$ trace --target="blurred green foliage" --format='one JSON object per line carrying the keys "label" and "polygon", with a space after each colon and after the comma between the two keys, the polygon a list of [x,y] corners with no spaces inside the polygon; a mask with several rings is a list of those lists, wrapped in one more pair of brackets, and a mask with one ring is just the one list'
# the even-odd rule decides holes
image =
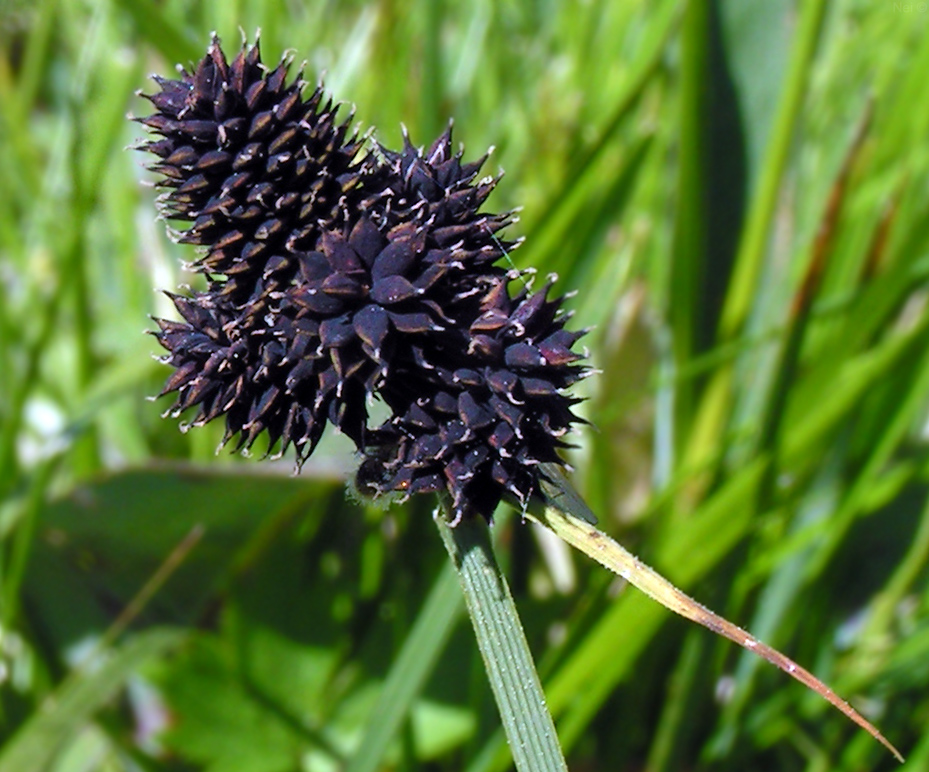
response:
{"label": "blurred green foliage", "polygon": [[[167,240],[138,154],[122,150],[142,134],[124,113],[145,111],[146,75],[200,58],[214,29],[230,47],[259,28],[267,62],[290,50],[388,146],[397,146],[403,121],[417,144],[428,144],[451,116],[471,158],[496,144],[489,171],[508,170],[490,206],[524,207],[514,263],[560,274],[601,375],[585,381],[585,415],[596,427],[578,437],[575,480],[606,529],[695,596],[808,666],[878,725],[917,771],[929,766],[929,522],[926,426],[929,385],[929,37],[927,4],[881,0],[676,0],[325,2],[234,0],[0,0],[0,735],[2,772],[101,770],[274,772],[351,769],[504,770],[509,763],[496,711],[425,500],[385,510],[347,499],[342,478],[355,462],[337,437],[325,443],[297,479],[288,466],[213,455],[221,427],[181,434],[149,400],[166,374],[144,329],[170,305],[153,291],[196,280],[180,268],[191,253]],[[757,660],[669,616],[663,609],[501,512],[496,533],[572,769],[868,770],[897,768],[887,752],[816,697]],[[130,620],[125,609],[173,553],[179,566]],[[187,552],[174,552],[198,523],[204,534]]]}

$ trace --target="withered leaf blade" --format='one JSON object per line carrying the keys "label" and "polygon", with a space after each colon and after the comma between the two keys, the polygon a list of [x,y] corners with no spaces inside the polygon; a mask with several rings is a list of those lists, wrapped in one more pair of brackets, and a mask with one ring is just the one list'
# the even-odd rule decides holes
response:
{"label": "withered leaf blade", "polygon": [[668,580],[646,565],[594,525],[596,520],[556,466],[550,464],[545,470],[546,495],[544,505],[526,515],[548,527],[560,537],[615,573],[668,609],[757,654],[821,696],[888,749],[901,763],[904,757],[874,726],[814,675],[788,657],[702,605],[681,591]]}

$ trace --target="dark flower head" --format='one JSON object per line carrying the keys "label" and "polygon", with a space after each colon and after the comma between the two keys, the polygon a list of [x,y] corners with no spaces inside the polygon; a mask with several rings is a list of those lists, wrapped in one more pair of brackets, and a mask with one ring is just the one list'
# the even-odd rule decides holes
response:
{"label": "dark flower head", "polygon": [[296,272],[296,255],[313,248],[322,230],[348,222],[356,210],[373,159],[356,160],[362,144],[349,134],[349,122],[337,122],[336,108],[319,87],[305,100],[302,94],[305,84],[300,76],[288,84],[289,58],[270,71],[261,64],[258,45],[245,46],[229,65],[216,38],[192,74],[182,70],[178,80],[155,79],[162,90],[147,97],[157,110],[139,121],[163,137],[142,146],[161,159],[149,167],[161,177],[156,185],[167,190],[160,203],[166,218],[193,223],[179,235],[179,241],[207,248],[195,265],[203,273],[223,276],[222,291],[238,304],[263,298],[270,290],[288,284]]}
{"label": "dark flower head", "polygon": [[[467,278],[454,250],[426,249],[424,232],[413,223],[399,225],[384,235],[369,219],[361,217],[348,234],[328,229],[317,239],[316,250],[296,256],[298,272],[289,285],[269,293],[258,314],[256,305],[235,306],[224,292],[214,290],[189,298],[173,296],[186,325],[159,320],[158,341],[171,352],[166,361],[177,369],[164,391],[179,391],[178,411],[201,404],[196,424],[226,415],[227,435],[241,434],[241,443],[249,445],[266,428],[272,443],[295,444],[299,463],[313,450],[327,418],[361,447],[365,442],[368,400],[393,378],[395,367],[415,367],[415,351],[433,348],[458,337],[454,321],[442,309],[462,305],[461,286],[466,286],[468,296],[490,281],[484,277]],[[227,398],[206,402],[219,393]]]}
{"label": "dark flower head", "polygon": [[163,392],[178,391],[176,413],[200,405],[195,425],[225,415],[228,436],[241,435],[240,445],[249,445],[266,429],[272,445],[280,439],[283,449],[293,443],[300,463],[313,451],[328,418],[358,444],[364,443],[368,399],[388,376],[393,362],[402,359],[412,340],[441,332],[448,321],[430,292],[454,262],[446,252],[425,253],[415,226],[400,226],[386,237],[369,220],[361,219],[347,236],[328,230],[317,240],[318,251],[302,253],[298,259],[298,273],[291,285],[269,294],[267,313],[254,314],[255,305],[235,307],[223,293],[209,292],[188,297],[171,296],[185,323],[157,320],[161,330],[155,336],[170,353],[166,361],[177,369]]}
{"label": "dark flower head", "polygon": [[426,227],[431,241],[439,248],[454,248],[466,261],[470,271],[485,269],[515,247],[517,243],[500,241],[495,234],[513,221],[512,213],[492,214],[484,213],[479,210],[499,182],[499,177],[477,178],[489,154],[472,163],[462,163],[463,150],[452,151],[452,124],[424,151],[413,146],[404,127],[403,133],[404,149],[398,153],[379,146],[385,162],[382,172],[388,172],[381,183],[382,190],[365,202],[371,216],[383,230],[403,222],[416,222]]}
{"label": "dark flower head", "polygon": [[489,519],[503,495],[513,496],[522,507],[539,490],[542,463],[562,463],[558,451],[568,445],[562,439],[579,420],[570,408],[580,400],[567,395],[564,390],[591,371],[574,364],[583,357],[571,349],[582,333],[563,329],[568,315],[559,312],[563,299],[548,300],[550,284],[535,295],[524,291],[513,298],[508,295],[507,280],[500,280],[483,298],[480,315],[473,320],[460,347],[419,352],[419,367],[385,386],[383,394],[395,415],[371,435],[368,459],[361,469],[359,484],[379,492],[398,491],[404,493],[447,491],[456,522],[473,512]]}
{"label": "dark flower head", "polygon": [[188,297],[170,295],[184,322],[156,319],[160,329],[153,334],[168,352],[164,360],[176,369],[162,389],[162,395],[177,392],[176,402],[169,412],[177,417],[188,410],[197,409],[191,425],[201,425],[218,417],[225,416],[226,428],[223,444],[238,436],[237,449],[251,446],[262,432],[267,432],[271,449],[279,440],[281,454],[293,443],[299,462],[309,456],[321,437],[327,417],[338,418],[333,398],[335,383],[325,390],[311,348],[318,339],[318,325],[307,320],[297,321],[279,317],[271,327],[256,326],[256,320],[244,317],[220,298],[209,293],[201,293]]}
{"label": "dark flower head", "polygon": [[[229,65],[216,39],[194,71],[174,80],[157,79],[161,90],[149,98],[157,111],[141,121],[162,137],[144,146],[161,159],[152,166],[166,192],[161,203],[166,217],[192,223],[178,240],[205,248],[195,267],[208,278],[207,292],[171,296],[184,321],[158,320],[156,336],[174,370],[162,393],[177,393],[172,413],[193,412],[193,425],[224,417],[225,439],[249,448],[262,433],[280,454],[293,445],[299,465],[313,452],[328,421],[348,435],[366,456],[362,471],[377,491],[448,491],[456,518],[476,512],[489,518],[501,496],[510,495],[523,504],[538,490],[541,463],[558,462],[564,436],[578,419],[570,410],[576,401],[564,392],[586,372],[571,349],[581,333],[566,332],[560,302],[525,290],[511,297],[509,287],[516,275],[498,264],[516,244],[499,240],[498,232],[513,220],[511,213],[490,214],[479,211],[498,180],[478,177],[486,158],[463,164],[461,151],[453,152],[450,126],[425,152],[414,147],[404,131],[404,149],[360,156],[360,147],[319,89],[304,101],[300,76],[288,85],[288,60],[269,72],[261,64],[257,46],[244,47]],[[368,403],[382,398],[394,415],[375,431],[368,428]]]}
{"label": "dark flower head", "polygon": [[480,299],[490,286],[500,281],[507,273],[507,268],[499,265],[522,241],[503,240],[496,234],[514,221],[513,212],[496,214],[480,210],[500,178],[477,178],[488,155],[470,163],[463,163],[463,149],[452,150],[452,129],[451,124],[426,151],[413,146],[404,127],[403,133],[404,149],[399,154],[379,145],[383,160],[376,173],[379,182],[365,186],[367,191],[376,191],[362,203],[367,216],[382,232],[391,233],[415,225],[426,253],[446,255],[450,267],[436,287],[443,315],[457,328],[466,328],[477,315]]}

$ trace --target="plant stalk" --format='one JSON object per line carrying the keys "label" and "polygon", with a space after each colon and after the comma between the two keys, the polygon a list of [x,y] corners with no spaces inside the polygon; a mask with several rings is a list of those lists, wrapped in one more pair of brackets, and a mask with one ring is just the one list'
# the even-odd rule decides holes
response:
{"label": "plant stalk", "polygon": [[507,584],[494,556],[486,523],[480,517],[466,518],[452,528],[443,515],[435,519],[444,544],[455,566],[481,653],[517,770],[521,772],[567,772],[567,767],[526,638]]}

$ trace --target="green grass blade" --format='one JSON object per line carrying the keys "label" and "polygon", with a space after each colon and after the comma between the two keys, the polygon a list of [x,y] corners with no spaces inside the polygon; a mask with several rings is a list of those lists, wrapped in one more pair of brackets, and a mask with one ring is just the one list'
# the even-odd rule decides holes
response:
{"label": "green grass blade", "polygon": [[[703,294],[693,289],[705,286],[708,258],[708,198],[706,194],[706,167],[709,155],[707,146],[708,122],[708,100],[710,3],[705,0],[697,0],[688,4],[682,27],[682,46],[681,123],[679,139],[678,199],[669,276],[668,307],[675,371],[687,366],[699,352],[705,312]],[[695,380],[676,380],[674,392],[673,443],[676,451],[680,451],[689,431],[694,400]]]}
{"label": "green grass blade", "polygon": [[567,177],[555,188],[556,194],[551,197],[546,208],[532,218],[532,222],[539,223],[532,233],[535,240],[557,239],[555,234],[550,234],[550,226],[557,224],[559,210],[615,139],[620,129],[656,75],[670,40],[678,25],[685,4],[677,0],[667,0],[656,13],[654,21],[647,29],[648,38],[642,45],[643,52],[634,64],[634,70],[618,100],[611,116],[595,141],[567,166]]}
{"label": "green grass blade", "polygon": [[812,0],[803,4],[798,22],[793,54],[786,80],[781,103],[775,120],[769,145],[740,246],[734,275],[721,320],[721,335],[725,340],[735,335],[744,321],[750,307],[766,250],[770,230],[777,206],[778,196],[793,142],[797,124],[809,86],[810,72],[827,5],[826,0]]}
{"label": "green grass blade", "polygon": [[185,635],[184,631],[161,629],[135,635],[123,646],[116,650],[100,665],[75,671],[46,702],[45,709],[34,713],[29,720],[6,745],[0,757],[0,772],[44,772],[63,746],[126,682],[144,664],[180,643]]}
{"label": "green grass blade", "polygon": [[414,700],[433,669],[462,611],[462,598],[454,568],[449,564],[440,575],[417,617],[416,621],[393,664],[376,703],[373,708],[359,748],[345,772],[374,772],[382,768],[384,755],[390,742],[408,716]]}
{"label": "green grass blade", "polygon": [[[825,0],[812,0],[803,5],[797,27],[791,61],[756,189],[753,193],[720,321],[719,342],[724,343],[736,337],[742,329],[756,296],[756,287],[763,264],[780,191],[810,78],[810,71],[818,42],[826,6]],[[708,386],[697,415],[693,434],[689,440],[685,465],[698,466],[708,458],[708,449],[716,446],[730,412],[733,373],[731,367],[723,367],[716,374]]]}

